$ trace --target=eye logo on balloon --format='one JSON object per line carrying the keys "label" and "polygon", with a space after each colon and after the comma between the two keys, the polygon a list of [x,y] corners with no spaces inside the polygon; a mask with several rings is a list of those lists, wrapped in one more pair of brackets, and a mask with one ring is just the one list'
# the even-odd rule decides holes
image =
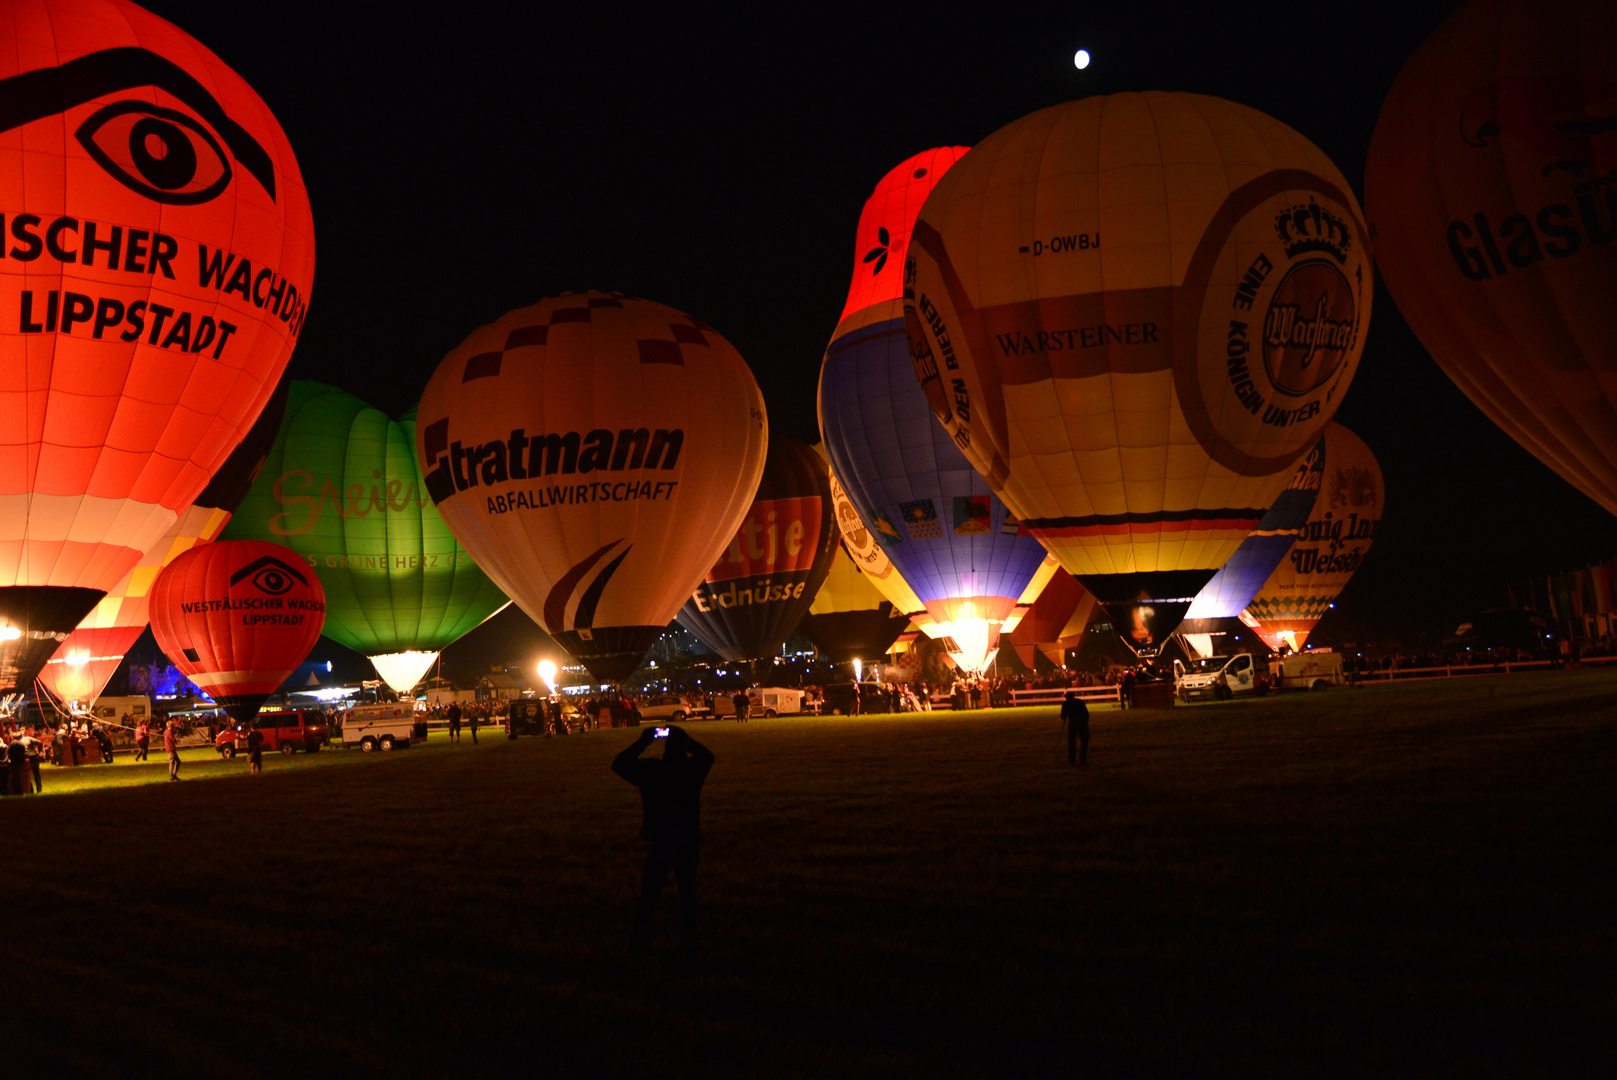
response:
{"label": "eye logo on balloon", "polygon": [[142,48],[124,47],[89,54],[55,68],[37,69],[0,81],[0,134],[69,110],[109,94],[147,87],[163,90],[192,110],[195,116],[145,101],[123,100],[104,106],[81,124],[74,134],[94,161],[116,181],[148,199],[165,204],[192,205],[212,201],[228,187],[233,176],[231,157],[275,200],[276,190],[273,161],[259,141],[227,115],[213,94],[177,64]]}
{"label": "eye logo on balloon", "polygon": [[224,190],[233,175],[220,143],[201,125],[182,112],[138,101],[119,101],[101,109],[81,125],[75,135],[96,162],[115,179],[137,193],[159,202],[187,205],[210,201]]}
{"label": "eye logo on balloon", "polygon": [[245,578],[251,578],[250,583],[261,592],[273,596],[284,595],[294,587],[294,582],[308,585],[307,577],[297,569],[280,560],[270,556],[264,556],[232,574],[228,582],[232,587]]}

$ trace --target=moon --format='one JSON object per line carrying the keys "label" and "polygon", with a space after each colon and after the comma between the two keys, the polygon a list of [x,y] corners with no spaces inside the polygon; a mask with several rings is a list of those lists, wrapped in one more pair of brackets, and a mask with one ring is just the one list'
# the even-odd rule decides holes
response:
{"label": "moon", "polygon": [[1089,66],[1091,59],[1090,53],[1085,49],[1078,49],[1074,55],[1073,60],[1076,69],[1083,70]]}

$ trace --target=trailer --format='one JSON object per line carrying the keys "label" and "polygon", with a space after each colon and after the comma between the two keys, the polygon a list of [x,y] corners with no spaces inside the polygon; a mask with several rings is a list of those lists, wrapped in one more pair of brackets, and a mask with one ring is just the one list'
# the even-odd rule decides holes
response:
{"label": "trailer", "polygon": [[1316,649],[1272,659],[1270,663],[1271,680],[1276,689],[1322,690],[1346,685],[1342,654],[1327,649]]}
{"label": "trailer", "polygon": [[427,741],[425,719],[419,720],[412,701],[392,704],[359,705],[342,714],[342,745],[346,748],[357,745],[362,752],[368,753],[378,750],[387,752]]}

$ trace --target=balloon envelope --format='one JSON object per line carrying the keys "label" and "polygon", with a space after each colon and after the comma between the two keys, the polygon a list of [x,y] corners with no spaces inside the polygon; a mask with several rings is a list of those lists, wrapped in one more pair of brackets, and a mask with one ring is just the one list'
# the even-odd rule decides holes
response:
{"label": "balloon envelope", "polygon": [[1199,590],[1255,527],[1336,408],[1356,368],[1371,306],[1372,271],[1359,209],[1341,173],[1316,147],[1277,120],[1229,101],[1182,93],[1145,93],[1090,98],[1035,112],[989,136],[944,175],[924,206],[909,245],[906,317],[918,377],[955,442],[1027,528],[1102,602],[1128,645],[1147,656],[1159,649]]}
{"label": "balloon envelope", "polygon": [[61,644],[39,674],[39,679],[59,700],[89,702],[96,699],[149,622],[149,591],[158,571],[180,553],[216,539],[247,492],[271,448],[283,416],[290,380],[283,377],[258,420],[199,496],[131,570],[112,588]]}
{"label": "balloon envelope", "polygon": [[267,461],[223,535],[228,539],[253,539],[285,545],[298,553],[321,580],[327,601],[326,636],[369,657],[394,690],[408,693],[441,650],[506,605],[507,598],[476,565],[445,524],[422,484],[415,457],[415,408],[396,421],[350,394],[320,382],[296,380]]}
{"label": "balloon envelope", "polygon": [[1377,239],[1376,262],[1402,314],[1444,371],[1485,414],[1539,459],[1609,511],[1617,513],[1617,256],[1617,128],[1617,5],[1571,0],[1490,0],[1465,4],[1441,25],[1406,64],[1383,105],[1370,148],[1365,178],[1366,206]]}
{"label": "balloon envelope", "polygon": [[246,722],[304,659],[319,637],[326,604],[319,580],[296,554],[277,544],[241,540],[215,542],[178,555],[156,577],[151,592],[151,625],[155,641],[175,666],[240,722]]}
{"label": "balloon envelope", "polygon": [[1274,649],[1284,643],[1294,650],[1301,649],[1318,620],[1323,616],[1366,556],[1382,517],[1385,492],[1380,467],[1364,442],[1338,423],[1326,426],[1323,485],[1313,509],[1289,551],[1240,617]]}
{"label": "balloon envelope", "polygon": [[1289,484],[1232,556],[1197,595],[1180,626],[1187,633],[1210,632],[1218,620],[1238,617],[1284,558],[1303,528],[1316,502],[1325,468],[1325,441],[1323,437],[1298,465]]}
{"label": "balloon envelope", "polygon": [[762,396],[742,356],[712,328],[664,305],[613,293],[591,292],[554,296],[475,331],[440,363],[423,395],[416,446],[429,491],[453,532],[494,582],[599,679],[616,682],[630,674],[729,544],[752,502],[762,470],[768,435]]}
{"label": "balloon envelope", "polygon": [[0,349],[0,406],[12,421],[0,454],[0,621],[18,634],[0,637],[0,690],[25,688],[62,640],[176,523],[251,427],[281,376],[304,321],[315,258],[310,209],[296,161],[279,124],[251,88],[206,48],[169,23],[131,4],[102,0],[11,0],[0,23],[0,202],[9,217],[0,302],[10,323]]}
{"label": "balloon envelope", "polygon": [[941,631],[954,640],[964,667],[978,671],[994,648],[1000,626],[1013,615],[1018,600],[1047,554],[1037,540],[1019,533],[1016,523],[936,421],[914,375],[904,328],[901,269],[914,218],[931,187],[966,150],[945,148],[916,155],[889,172],[866,203],[855,248],[854,286],[846,309],[823,360],[819,402],[821,428],[832,469],[858,511]]}
{"label": "balloon envelope", "polygon": [[833,518],[828,478],[823,459],[806,444],[778,437],[770,443],[758,489],[742,525],[699,587],[681,609],[677,620],[727,661],[754,660],[776,655],[808,611],[829,570],[839,536]]}
{"label": "balloon envelope", "polygon": [[895,613],[892,603],[881,594],[858,567],[843,543],[838,543],[829,571],[799,628],[832,663],[845,663],[854,660],[873,661],[887,652],[909,621],[902,613]]}

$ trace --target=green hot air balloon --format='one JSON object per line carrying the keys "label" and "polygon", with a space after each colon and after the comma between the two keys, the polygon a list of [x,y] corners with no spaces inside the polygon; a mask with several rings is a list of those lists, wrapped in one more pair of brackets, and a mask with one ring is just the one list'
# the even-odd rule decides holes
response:
{"label": "green hot air balloon", "polygon": [[510,601],[473,562],[445,525],[420,479],[415,455],[415,407],[396,421],[348,393],[317,381],[297,380],[292,382],[283,421],[272,450],[222,538],[265,540],[284,545],[301,554],[319,576],[327,597],[325,635],[369,657],[383,679],[396,690],[407,693],[431,666],[439,651],[504,607]]}

